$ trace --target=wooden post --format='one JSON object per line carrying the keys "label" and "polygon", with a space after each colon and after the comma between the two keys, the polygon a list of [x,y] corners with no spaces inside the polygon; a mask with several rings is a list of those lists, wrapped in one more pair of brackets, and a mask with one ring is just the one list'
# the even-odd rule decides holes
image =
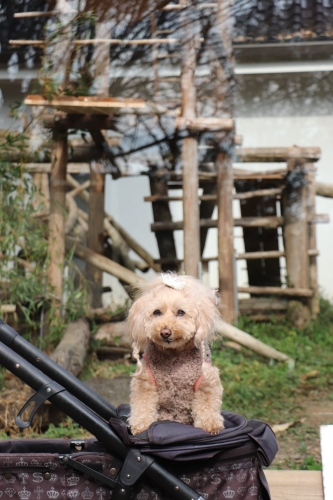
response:
{"label": "wooden post", "polygon": [[308,233],[307,210],[307,194],[305,164],[303,160],[296,159],[294,160],[289,160],[287,164],[289,173],[287,177],[287,184],[284,193],[283,199],[284,221],[284,241],[286,258],[287,278],[289,287],[302,288],[306,289],[309,285],[308,264]]}
{"label": "wooden post", "polygon": [[[184,231],[184,268],[186,273],[198,278],[198,267],[200,259],[200,239],[199,216],[199,207],[198,190],[199,186],[198,171],[197,140],[193,137],[187,137],[183,140],[182,151],[183,177],[183,209]],[[195,80],[196,58],[195,43],[196,41],[195,30],[187,9],[185,9],[182,18],[182,27],[184,34],[184,40],[182,45],[181,70],[182,118],[192,120],[196,114],[196,93]],[[181,0],[180,4],[187,5],[186,0]]]}
{"label": "wooden post", "polygon": [[[104,214],[105,192],[105,174],[101,173],[97,171],[99,164],[95,163],[96,170],[91,167],[90,180],[89,217],[89,225],[87,239],[87,247],[100,254],[103,254],[104,232]],[[95,69],[95,82],[97,96],[105,97],[109,96],[110,46],[107,44],[100,44],[96,46],[94,55]],[[92,307],[101,307],[102,303],[102,296],[103,272],[90,264],[87,264],[87,277],[92,281],[91,288],[92,292],[91,303]],[[96,28],[96,36],[103,38],[110,38],[110,23],[97,23]],[[103,152],[101,147],[101,157]]]}
{"label": "wooden post", "polygon": [[[317,256],[309,254],[309,252],[313,252],[317,250],[316,233],[316,225],[308,222],[308,238],[309,271],[309,288],[313,291],[313,295],[309,302],[310,311],[312,316],[316,317],[320,310],[317,269]],[[307,188],[307,208],[308,220],[314,218],[316,211],[316,191],[315,174],[316,170],[313,163],[307,163],[305,167],[306,168]]]}
{"label": "wooden post", "polygon": [[233,192],[233,177],[231,157],[228,154],[220,152],[217,157],[217,182],[218,216],[217,226],[218,228],[218,256],[219,278],[219,286],[221,301],[221,313],[224,321],[230,323],[236,320],[235,302],[235,287],[234,264],[233,233],[233,214],[232,210]]}
{"label": "wooden post", "polygon": [[[174,259],[175,263],[161,265],[162,271],[178,271],[177,257],[173,231],[167,230],[155,233],[161,259],[168,258]],[[168,201],[157,201],[152,203],[153,216],[155,222],[172,222],[171,212]],[[165,181],[156,177],[150,176],[150,189],[152,195],[157,195],[168,196],[168,187]]]}
{"label": "wooden post", "polygon": [[65,216],[66,194],[66,173],[68,148],[67,131],[54,129],[53,134],[53,147],[51,163],[50,190],[50,205],[49,228],[49,252],[50,256],[49,283],[54,289],[57,296],[60,302],[62,295],[63,269],[64,265],[65,247]]}

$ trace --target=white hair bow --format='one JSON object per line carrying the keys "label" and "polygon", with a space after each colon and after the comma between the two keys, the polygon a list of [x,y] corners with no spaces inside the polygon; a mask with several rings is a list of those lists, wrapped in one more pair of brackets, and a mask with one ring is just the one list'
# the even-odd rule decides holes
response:
{"label": "white hair bow", "polygon": [[166,272],[168,273],[161,273],[162,282],[167,286],[172,288],[176,290],[181,290],[186,286],[186,282],[180,280],[178,276],[170,272]]}

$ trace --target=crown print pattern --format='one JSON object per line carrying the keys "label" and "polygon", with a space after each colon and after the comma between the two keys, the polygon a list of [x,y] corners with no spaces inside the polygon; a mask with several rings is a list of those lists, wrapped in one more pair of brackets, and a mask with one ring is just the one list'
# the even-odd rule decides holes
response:
{"label": "crown print pattern", "polygon": [[[261,500],[259,484],[258,470],[259,464],[256,457],[251,460],[246,460],[242,462],[230,463],[216,461],[215,465],[198,470],[194,470],[194,467],[186,466],[186,471],[183,467],[184,472],[178,476],[184,483],[199,493],[204,500]],[[142,482],[135,486],[135,491],[132,496],[131,500],[171,500],[162,493],[162,491],[156,488],[153,490]],[[177,462],[177,467],[181,467]]]}
{"label": "crown print pattern", "polygon": [[[11,458],[0,453],[0,467],[5,470],[0,475],[0,500],[110,500],[110,489],[90,478],[62,463],[57,454],[17,455],[12,453]],[[110,470],[114,465],[114,458],[110,455],[103,453],[83,453],[71,454],[72,458],[81,463],[91,466],[106,476],[110,477]]]}
{"label": "crown print pattern", "polygon": [[[10,458],[0,453],[0,467],[6,471],[1,471],[0,480],[0,500],[108,500],[112,499],[112,492],[104,485],[97,483],[94,479],[68,467],[59,458],[56,454],[19,455],[11,454]],[[210,461],[209,466],[199,469],[189,465],[183,466],[179,464],[182,471],[179,477],[185,484],[197,491],[204,500],[261,500],[258,473],[259,462],[255,459],[240,462]],[[88,466],[94,466],[102,473],[110,477],[110,469],[115,467],[118,472],[120,464],[112,456],[102,453],[93,453],[81,452],[72,454],[72,458]],[[143,482],[135,486],[131,500],[170,500],[157,488],[152,489]]]}

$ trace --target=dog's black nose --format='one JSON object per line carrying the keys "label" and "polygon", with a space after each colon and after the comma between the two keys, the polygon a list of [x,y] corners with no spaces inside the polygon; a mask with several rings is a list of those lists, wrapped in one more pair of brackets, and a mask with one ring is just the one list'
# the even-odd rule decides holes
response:
{"label": "dog's black nose", "polygon": [[167,328],[163,328],[160,333],[161,336],[163,340],[165,340],[169,339],[169,338],[172,334],[171,330]]}

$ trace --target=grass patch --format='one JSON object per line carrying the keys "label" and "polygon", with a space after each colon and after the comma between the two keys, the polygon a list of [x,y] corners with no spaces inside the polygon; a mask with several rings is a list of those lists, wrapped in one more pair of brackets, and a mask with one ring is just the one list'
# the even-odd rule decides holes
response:
{"label": "grass patch", "polygon": [[248,418],[259,418],[272,424],[290,421],[291,414],[297,410],[299,405],[297,396],[312,393],[314,396],[324,389],[330,392],[328,397],[333,398],[333,307],[329,302],[321,300],[321,313],[318,319],[311,323],[309,327],[301,331],[292,327],[285,322],[278,322],[273,321],[269,323],[254,323],[242,317],[239,323],[239,327],[256,338],[285,353],[296,361],[295,369],[289,369],[285,363],[265,359],[246,349],[236,352],[227,348],[223,348],[223,344],[215,344],[212,353],[214,364],[219,367],[224,388],[224,409],[243,414]]}

